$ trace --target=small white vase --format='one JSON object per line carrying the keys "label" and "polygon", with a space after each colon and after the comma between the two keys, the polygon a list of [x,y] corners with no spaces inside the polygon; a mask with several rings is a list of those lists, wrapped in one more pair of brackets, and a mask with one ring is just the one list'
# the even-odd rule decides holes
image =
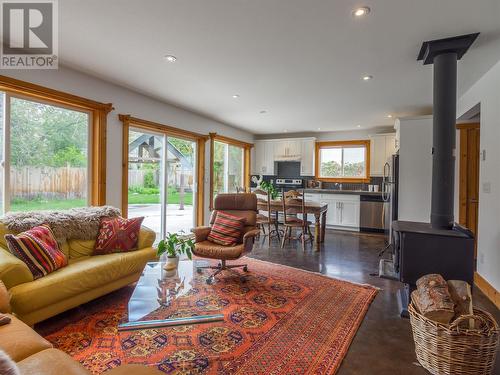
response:
{"label": "small white vase", "polygon": [[179,257],[177,256],[173,257],[167,256],[165,260],[165,263],[163,267],[166,271],[175,270],[178,266],[179,261]]}

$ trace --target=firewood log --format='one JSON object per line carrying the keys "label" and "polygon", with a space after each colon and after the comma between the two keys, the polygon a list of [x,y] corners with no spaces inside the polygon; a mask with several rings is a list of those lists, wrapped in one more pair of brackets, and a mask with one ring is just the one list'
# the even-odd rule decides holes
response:
{"label": "firewood log", "polygon": [[[454,319],[455,319],[463,315],[473,315],[473,308],[471,291],[471,287],[467,282],[459,280],[447,280],[448,288],[453,301],[455,304],[455,314]],[[474,329],[474,320],[470,318],[469,325],[469,329]]]}
{"label": "firewood log", "polygon": [[412,300],[422,315],[433,321],[445,324],[449,324],[455,314],[454,307],[454,303],[449,292],[447,283],[442,277],[441,275],[434,274],[430,274],[424,276],[417,280],[417,290],[412,293]]}

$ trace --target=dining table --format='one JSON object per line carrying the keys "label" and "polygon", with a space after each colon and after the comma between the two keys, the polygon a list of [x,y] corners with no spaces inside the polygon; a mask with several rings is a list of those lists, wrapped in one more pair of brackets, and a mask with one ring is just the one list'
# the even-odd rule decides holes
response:
{"label": "dining table", "polygon": [[[315,250],[320,251],[320,244],[324,242],[326,225],[326,218],[328,207],[328,203],[311,202],[306,201],[304,205],[306,216],[313,215],[315,219],[314,224],[315,228],[314,235]],[[282,199],[270,200],[270,215],[275,214],[277,218],[279,213],[283,213],[283,204],[281,200]],[[287,214],[302,214],[302,204],[291,202],[286,204]],[[259,211],[268,211],[268,203],[264,200],[258,199],[257,206]]]}

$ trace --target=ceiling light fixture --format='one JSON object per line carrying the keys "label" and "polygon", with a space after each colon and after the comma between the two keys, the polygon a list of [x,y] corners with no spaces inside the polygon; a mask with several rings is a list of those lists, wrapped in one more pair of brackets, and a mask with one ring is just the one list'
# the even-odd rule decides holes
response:
{"label": "ceiling light fixture", "polygon": [[320,131],[322,129],[318,127],[318,131]]}
{"label": "ceiling light fixture", "polygon": [[268,112],[266,110],[262,110],[261,109],[260,114],[264,114]]}
{"label": "ceiling light fixture", "polygon": [[360,126],[358,123],[357,128],[361,128],[361,124]]}
{"label": "ceiling light fixture", "polygon": [[176,62],[177,58],[175,56],[171,55],[165,55],[164,57],[166,61],[172,63]]}
{"label": "ceiling light fixture", "polygon": [[387,118],[391,118],[394,116],[390,114],[389,115],[388,113]]}
{"label": "ceiling light fixture", "polygon": [[373,76],[371,75],[366,75],[361,78],[365,81],[367,81],[373,79]]}
{"label": "ceiling light fixture", "polygon": [[233,94],[235,95],[232,95],[233,100],[234,99],[237,99],[241,96],[237,94]]}
{"label": "ceiling light fixture", "polygon": [[352,13],[354,17],[358,17],[356,18],[362,17],[370,13],[370,8],[365,6],[363,7],[359,7],[355,9],[354,9]]}
{"label": "ceiling light fixture", "polygon": [[286,133],[289,131],[286,129],[283,131]]}

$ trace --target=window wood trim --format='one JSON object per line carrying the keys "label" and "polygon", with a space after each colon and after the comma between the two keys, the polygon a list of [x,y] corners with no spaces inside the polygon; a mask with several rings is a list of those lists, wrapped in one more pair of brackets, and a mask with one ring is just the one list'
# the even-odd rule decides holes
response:
{"label": "window wood trim", "polygon": [[197,173],[196,214],[196,225],[201,226],[204,222],[204,186],[205,164],[205,144],[209,136],[154,122],[137,118],[130,115],[120,114],[118,116],[123,125],[122,130],[122,197],[121,206],[123,218],[128,216],[128,157],[129,135],[130,127],[157,132],[171,137],[177,137],[191,140],[196,142],[197,146],[196,155],[197,162],[196,169],[192,171]]}
{"label": "window wood trim", "polygon": [[214,132],[209,133],[210,141],[210,181],[209,208],[211,212],[213,209],[213,195],[214,191],[213,189],[214,173],[213,169],[214,151],[214,145],[215,141],[242,148],[243,150],[243,181],[245,190],[249,190],[251,178],[250,179],[251,167],[251,148],[254,147],[254,144],[241,141],[231,138],[219,135]]}
{"label": "window wood trim", "polygon": [[0,75],[0,90],[13,95],[20,95],[33,100],[44,102],[50,105],[57,105],[71,109],[89,112],[92,140],[89,150],[91,157],[90,173],[91,183],[89,204],[99,206],[106,204],[106,139],[107,117],[108,113],[114,109],[111,103],[102,103],[60,91],[2,75]]}
{"label": "window wood trim", "polygon": [[[315,156],[316,160],[315,167],[315,179],[326,182],[355,183],[370,183],[370,164],[371,160],[370,157],[371,153],[370,146],[370,140],[351,140],[347,141],[337,141],[315,142]],[[327,177],[320,177],[320,151],[322,148],[333,147],[342,147],[345,146],[361,146],[365,147],[366,151],[366,177],[362,178],[349,178],[337,177],[333,178]]]}

